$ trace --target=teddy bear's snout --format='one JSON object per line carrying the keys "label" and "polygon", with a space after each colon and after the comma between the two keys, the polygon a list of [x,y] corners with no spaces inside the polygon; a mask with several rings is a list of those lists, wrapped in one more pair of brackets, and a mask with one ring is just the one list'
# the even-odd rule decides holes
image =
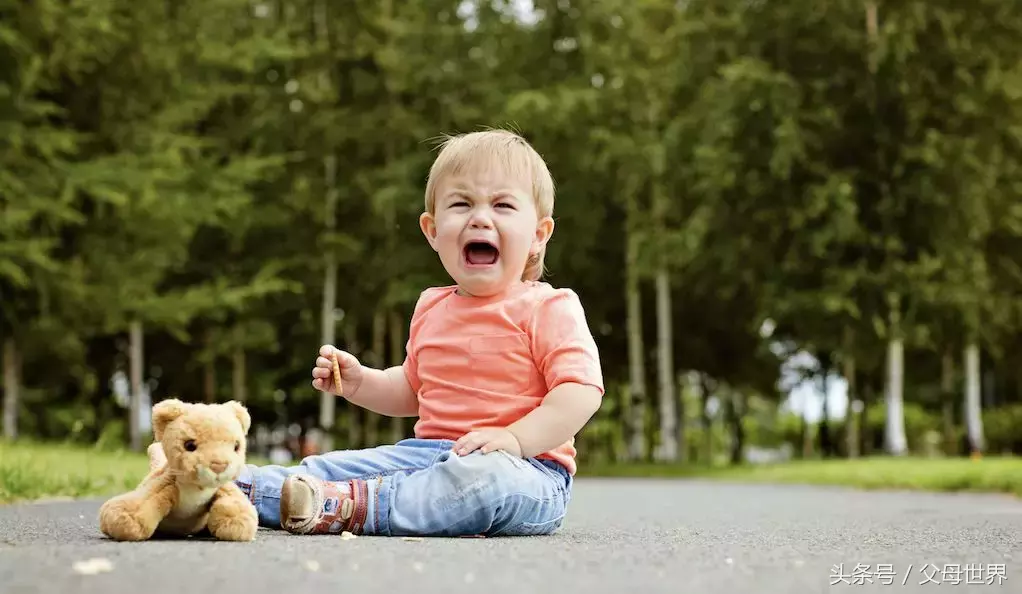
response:
{"label": "teddy bear's snout", "polygon": [[213,461],[209,463],[209,467],[214,473],[219,474],[223,472],[228,466],[227,462],[216,460],[218,461]]}

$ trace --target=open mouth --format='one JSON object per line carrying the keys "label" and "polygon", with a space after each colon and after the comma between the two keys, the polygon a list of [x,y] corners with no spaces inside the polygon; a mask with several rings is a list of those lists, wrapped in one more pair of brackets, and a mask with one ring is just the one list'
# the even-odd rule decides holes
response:
{"label": "open mouth", "polygon": [[495,264],[499,256],[499,251],[495,245],[485,241],[470,241],[463,247],[465,260],[469,265],[478,266],[483,266]]}

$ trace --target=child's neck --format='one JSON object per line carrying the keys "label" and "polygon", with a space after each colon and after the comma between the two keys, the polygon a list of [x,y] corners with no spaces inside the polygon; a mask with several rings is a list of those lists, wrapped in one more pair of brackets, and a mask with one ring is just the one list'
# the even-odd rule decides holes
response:
{"label": "child's neck", "polygon": [[469,300],[489,301],[498,300],[510,294],[519,288],[525,285],[524,281],[518,280],[502,288],[493,294],[483,295],[474,295],[461,286],[457,286],[455,293],[458,297]]}

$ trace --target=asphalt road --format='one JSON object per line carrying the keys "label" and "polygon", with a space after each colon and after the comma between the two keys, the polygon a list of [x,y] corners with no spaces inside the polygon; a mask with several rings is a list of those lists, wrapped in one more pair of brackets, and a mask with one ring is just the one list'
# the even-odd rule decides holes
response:
{"label": "asphalt road", "polygon": [[[628,594],[696,592],[776,593],[887,591],[1022,592],[1022,502],[1004,496],[865,492],[822,487],[745,485],[692,481],[579,479],[568,519],[560,532],[548,537],[476,539],[428,539],[416,542],[381,537],[293,536],[277,531],[261,530],[254,544],[223,543],[199,540],[116,543],[104,539],[95,522],[99,500],[0,506],[0,594],[70,593],[81,594],[167,594],[323,592],[479,593],[496,594],[624,592]],[[871,572],[886,566],[888,577],[852,578],[854,567],[861,564]]]}

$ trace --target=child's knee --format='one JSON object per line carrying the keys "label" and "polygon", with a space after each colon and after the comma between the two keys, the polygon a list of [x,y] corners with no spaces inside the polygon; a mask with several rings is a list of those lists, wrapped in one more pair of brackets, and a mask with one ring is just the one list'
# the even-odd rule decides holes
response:
{"label": "child's knee", "polygon": [[452,452],[440,460],[437,467],[443,487],[431,504],[443,509],[464,505],[472,514],[483,519],[488,531],[497,534],[543,534],[553,532],[559,527],[564,511],[564,502],[552,484],[526,460],[500,451],[486,454],[475,452],[466,456],[458,456]]}

